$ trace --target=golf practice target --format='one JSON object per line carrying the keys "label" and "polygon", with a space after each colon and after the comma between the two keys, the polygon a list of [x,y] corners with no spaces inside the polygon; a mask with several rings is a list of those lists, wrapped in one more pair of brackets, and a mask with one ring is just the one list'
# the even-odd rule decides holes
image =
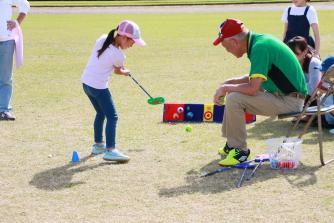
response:
{"label": "golf practice target", "polygon": [[178,113],[182,113],[184,111],[183,107],[178,107],[177,111]]}
{"label": "golf practice target", "polygon": [[[208,104],[190,104],[168,103],[164,103],[163,114],[163,122],[211,122],[222,123],[224,114],[225,105],[219,106],[212,103]],[[246,123],[251,123],[256,121],[256,116],[252,114],[245,113],[245,119]]]}
{"label": "golf practice target", "polygon": [[192,119],[194,116],[195,115],[191,112],[187,112],[186,116],[188,120],[189,119]]}
{"label": "golf practice target", "polygon": [[208,111],[204,113],[204,119],[207,120],[211,120],[213,116],[212,112]]}
{"label": "golf practice target", "polygon": [[213,121],[214,111],[214,104],[204,104],[204,110],[203,117],[203,121],[207,122],[211,122]]}

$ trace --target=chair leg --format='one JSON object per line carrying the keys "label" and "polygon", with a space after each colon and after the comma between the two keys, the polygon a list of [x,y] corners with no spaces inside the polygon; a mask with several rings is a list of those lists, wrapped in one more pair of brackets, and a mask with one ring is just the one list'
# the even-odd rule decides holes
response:
{"label": "chair leg", "polygon": [[320,161],[322,166],[326,165],[325,164],[323,157],[323,145],[322,128],[322,122],[321,117],[320,106],[318,103],[317,107],[318,106],[317,118],[318,124],[318,135],[319,149]]}
{"label": "chair leg", "polygon": [[324,160],[323,146],[323,142],[322,127],[322,121],[321,116],[320,103],[318,103],[317,122],[318,120],[318,133],[319,149],[320,161],[322,166],[323,166],[333,161],[334,161],[334,159],[331,159],[327,161]]}
{"label": "chair leg", "polygon": [[302,133],[297,137],[300,138],[308,131],[308,130],[316,115],[317,114],[312,114],[308,121],[307,122],[304,128]]}

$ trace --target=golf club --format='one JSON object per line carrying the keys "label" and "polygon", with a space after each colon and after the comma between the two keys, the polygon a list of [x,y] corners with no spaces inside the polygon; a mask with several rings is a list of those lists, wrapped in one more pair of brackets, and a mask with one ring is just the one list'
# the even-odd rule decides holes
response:
{"label": "golf club", "polygon": [[254,161],[252,160],[248,161],[246,161],[246,162],[230,166],[226,166],[220,167],[217,169],[213,171],[209,172],[205,172],[200,175],[200,177],[205,177],[213,175],[224,171],[227,170],[234,168],[241,169],[252,169],[256,166],[252,163]]}
{"label": "golf club", "polygon": [[131,74],[129,74],[129,78],[130,76],[134,82],[146,93],[147,96],[148,94],[149,98],[147,101],[148,103],[152,105],[163,104],[165,101],[166,100],[162,97],[157,97],[153,98],[138,82]]}

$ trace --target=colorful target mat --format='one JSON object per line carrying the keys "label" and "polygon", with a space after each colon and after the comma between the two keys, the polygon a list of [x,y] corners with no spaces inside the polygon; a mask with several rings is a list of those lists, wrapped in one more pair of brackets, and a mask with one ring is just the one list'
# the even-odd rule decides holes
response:
{"label": "colorful target mat", "polygon": [[[224,105],[220,106],[212,104],[183,104],[169,103],[165,103],[163,111],[163,122],[213,122],[222,123],[223,119],[224,109]],[[252,114],[245,113],[245,117],[246,123],[251,123],[256,121],[256,116]]]}

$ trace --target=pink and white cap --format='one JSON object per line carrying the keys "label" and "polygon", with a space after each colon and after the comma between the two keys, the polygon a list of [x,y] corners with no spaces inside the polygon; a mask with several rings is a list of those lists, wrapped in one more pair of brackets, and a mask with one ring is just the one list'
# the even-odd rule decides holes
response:
{"label": "pink and white cap", "polygon": [[132,21],[126,20],[125,20],[121,22],[118,27],[117,33],[120,35],[126,36],[134,40],[137,45],[141,46],[145,46],[146,44],[146,43],[141,37],[139,28],[137,24]]}

